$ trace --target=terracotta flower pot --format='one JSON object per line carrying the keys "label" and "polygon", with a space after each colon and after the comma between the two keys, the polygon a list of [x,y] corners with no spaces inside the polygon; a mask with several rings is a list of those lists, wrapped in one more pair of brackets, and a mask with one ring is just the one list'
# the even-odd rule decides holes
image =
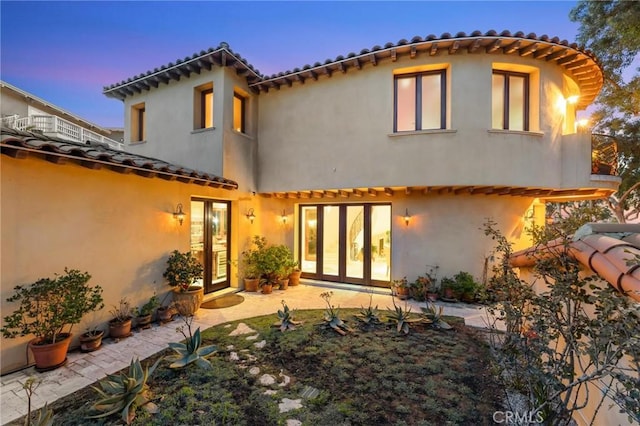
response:
{"label": "terracotta flower pot", "polygon": [[164,323],[168,322],[172,320],[175,313],[173,309],[174,308],[166,307],[159,307],[157,310],[157,319],[160,323]]}
{"label": "terracotta flower pot", "polygon": [[68,333],[65,333],[58,335],[58,340],[54,343],[43,343],[43,339],[39,338],[33,339],[27,344],[33,354],[35,361],[35,369],[40,372],[52,370],[62,366],[66,363],[67,359],[66,355],[71,342],[72,335]]}
{"label": "terracotta flower pot", "polygon": [[109,321],[109,336],[115,339],[123,338],[131,336],[131,331],[132,317],[127,320],[122,322],[113,320]]}
{"label": "terracotta flower pot", "polygon": [[248,292],[256,292],[258,291],[259,283],[259,278],[245,278],[244,281],[244,290]]}
{"label": "terracotta flower pot", "polygon": [[146,315],[141,315],[136,317],[136,324],[138,328],[142,329],[146,329],[151,327],[152,317],[151,313]]}
{"label": "terracotta flower pot", "polygon": [[294,270],[289,276],[289,286],[296,286],[300,284],[301,271],[299,270]]}
{"label": "terracotta flower pot", "polygon": [[280,291],[281,290],[285,290],[288,288],[289,284],[290,283],[288,278],[286,279],[280,279],[278,282]]}
{"label": "terracotta flower pot", "polygon": [[81,345],[81,352],[92,352],[100,348],[102,343],[102,339],[104,335],[104,330],[98,330],[97,334],[83,333],[79,338]]}
{"label": "terracotta flower pot", "polygon": [[273,285],[270,283],[268,284],[263,284],[262,287],[262,293],[265,294],[271,294],[273,289]]}
{"label": "terracotta flower pot", "polygon": [[176,308],[181,315],[192,316],[200,307],[204,298],[204,288],[199,286],[191,286],[186,291],[182,291],[180,288],[174,289],[173,298]]}

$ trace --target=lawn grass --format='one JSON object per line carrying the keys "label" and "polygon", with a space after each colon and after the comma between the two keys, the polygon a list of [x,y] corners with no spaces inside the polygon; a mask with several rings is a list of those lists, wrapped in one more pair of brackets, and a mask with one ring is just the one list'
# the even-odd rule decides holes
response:
{"label": "lawn grass", "polygon": [[[275,314],[236,321],[216,326],[203,332],[203,345],[215,344],[220,350],[209,358],[213,369],[204,370],[192,365],[180,370],[168,369],[169,361],[163,361],[148,381],[152,399],[160,411],[152,415],[139,408],[133,425],[284,425],[288,419],[297,419],[304,425],[409,425],[490,424],[493,412],[500,409],[502,393],[492,374],[490,355],[486,345],[473,329],[465,327],[461,319],[447,318],[455,329],[448,331],[435,330],[425,325],[412,324],[409,335],[398,334],[392,325],[379,325],[365,330],[354,317],[358,309],[340,309],[340,315],[355,331],[343,337],[321,326],[323,310],[297,311],[294,317],[304,323],[295,330],[283,333],[271,325],[277,320]],[[89,386],[50,405],[56,413],[55,425],[78,425],[123,424],[118,416],[97,420],[87,419],[97,395]],[[285,398],[300,400],[303,407],[281,414],[278,404]],[[241,321],[258,332],[249,335],[229,336]],[[259,380],[264,373],[275,377],[276,383],[269,386],[260,385]],[[151,363],[159,356],[169,356],[173,353],[167,350],[142,362]],[[318,390],[311,398],[301,396],[302,391]],[[254,344],[263,340],[266,345],[259,350]],[[232,353],[239,357],[239,361],[231,361]],[[285,374],[291,381],[283,386]],[[257,374],[251,369],[256,367],[261,371]],[[256,339],[246,339],[259,333]]]}

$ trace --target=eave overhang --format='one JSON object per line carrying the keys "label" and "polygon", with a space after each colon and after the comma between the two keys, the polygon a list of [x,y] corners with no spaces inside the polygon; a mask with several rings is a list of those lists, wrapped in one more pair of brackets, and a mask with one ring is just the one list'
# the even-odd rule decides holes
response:
{"label": "eave overhang", "polygon": [[262,92],[267,92],[271,89],[279,90],[282,85],[303,84],[308,81],[331,76],[335,73],[346,73],[370,66],[375,66],[384,61],[396,61],[401,57],[417,58],[459,54],[477,54],[508,55],[524,57],[528,56],[538,60],[557,64],[563,68],[564,72],[574,80],[580,89],[580,97],[577,105],[577,109],[584,109],[593,102],[603,85],[603,74],[592,52],[581,48],[576,44],[545,35],[539,37],[532,33],[526,35],[520,31],[512,35],[508,30],[498,33],[492,30],[485,33],[476,30],[468,36],[463,32],[454,35],[445,33],[438,37],[430,35],[423,39],[417,35],[409,41],[404,39],[394,43],[388,43],[383,46],[377,46],[344,56],[338,56],[335,60],[328,59],[323,63],[318,62],[314,64],[262,78],[249,85]]}
{"label": "eave overhang", "polygon": [[327,189],[316,189],[289,191],[262,192],[258,195],[269,198],[288,199],[329,199],[373,197],[391,197],[397,195],[483,195],[516,196],[538,198],[545,201],[558,201],[576,199],[599,199],[609,197],[615,190],[604,188],[581,188],[557,189],[538,187],[524,187],[489,185],[470,185],[466,186],[405,186],[383,187],[370,187]]}

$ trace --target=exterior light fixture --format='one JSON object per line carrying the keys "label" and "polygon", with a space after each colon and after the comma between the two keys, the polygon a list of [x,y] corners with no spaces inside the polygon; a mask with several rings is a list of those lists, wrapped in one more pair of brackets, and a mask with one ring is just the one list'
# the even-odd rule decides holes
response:
{"label": "exterior light fixture", "polygon": [[408,209],[405,209],[404,221],[405,221],[406,226],[408,226],[410,221],[411,217],[408,212]]}
{"label": "exterior light fixture", "polygon": [[254,213],[254,209],[252,208],[248,210],[246,214],[247,219],[249,219],[251,224],[253,224],[255,217],[256,217]]}
{"label": "exterior light fixture", "polygon": [[176,211],[173,214],[174,218],[178,221],[180,225],[182,225],[185,218],[185,214],[183,211],[183,207],[182,203],[178,203],[176,207]]}
{"label": "exterior light fixture", "polygon": [[281,218],[283,225],[286,225],[287,220],[287,216],[284,208],[282,212]]}
{"label": "exterior light fixture", "polygon": [[573,95],[566,98],[566,102],[569,104],[575,104],[578,102],[579,98],[579,96],[577,95]]}

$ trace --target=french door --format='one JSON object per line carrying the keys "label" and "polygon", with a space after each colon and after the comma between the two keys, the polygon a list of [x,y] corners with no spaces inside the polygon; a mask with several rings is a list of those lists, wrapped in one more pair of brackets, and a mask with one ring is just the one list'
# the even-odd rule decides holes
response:
{"label": "french door", "polygon": [[209,293],[218,290],[229,287],[229,266],[228,262],[230,246],[229,238],[230,234],[230,203],[226,201],[203,199],[191,199],[191,251],[203,266],[204,270],[204,275],[202,283],[205,293]]}
{"label": "french door", "polygon": [[357,284],[381,286],[388,286],[390,278],[391,236],[391,204],[370,204],[300,205],[299,237],[300,266],[304,277]]}

